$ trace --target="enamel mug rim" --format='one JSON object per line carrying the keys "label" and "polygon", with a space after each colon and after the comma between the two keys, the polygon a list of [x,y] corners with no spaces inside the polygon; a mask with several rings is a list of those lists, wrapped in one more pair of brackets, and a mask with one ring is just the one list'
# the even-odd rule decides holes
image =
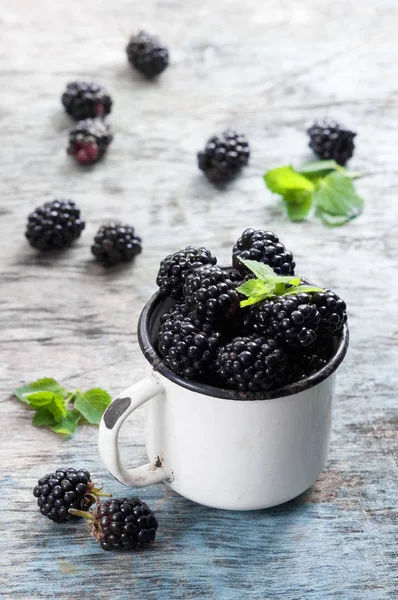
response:
{"label": "enamel mug rim", "polygon": [[159,355],[151,338],[153,322],[157,310],[161,316],[167,311],[160,309],[169,300],[158,290],[146,303],[139,317],[137,334],[140,347],[144,356],[156,372],[180,386],[197,393],[218,398],[241,401],[277,399],[296,394],[311,388],[325,380],[335,372],[344,359],[349,345],[349,330],[346,323],[337,339],[334,353],[324,367],[315,373],[300,380],[272,390],[256,392],[243,392],[217,387],[187,379],[168,369]]}

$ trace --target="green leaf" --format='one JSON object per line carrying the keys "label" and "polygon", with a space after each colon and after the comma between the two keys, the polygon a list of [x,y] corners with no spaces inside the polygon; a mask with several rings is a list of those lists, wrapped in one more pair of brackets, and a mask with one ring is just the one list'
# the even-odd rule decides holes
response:
{"label": "green leaf", "polygon": [[57,433],[62,434],[67,436],[71,436],[75,431],[81,417],[80,413],[76,410],[68,410],[65,417],[63,417],[59,423],[50,426],[51,430]]}
{"label": "green leaf", "polygon": [[20,400],[28,404],[27,396],[35,392],[41,391],[45,391],[57,393],[58,392],[63,394],[63,395],[67,393],[65,389],[53,378],[43,378],[36,381],[18,388],[14,391],[14,395]]}
{"label": "green leaf", "polygon": [[240,302],[240,307],[243,308],[248,306],[253,305],[262,301],[271,296],[268,295],[263,295],[265,296],[261,296],[253,297],[249,298]]}
{"label": "green leaf", "polygon": [[265,283],[272,281],[278,277],[270,266],[260,262],[252,260],[245,259],[239,258],[240,262],[241,262],[251,271],[252,271],[257,278]]}
{"label": "green leaf", "polygon": [[305,191],[312,192],[314,189],[314,184],[306,177],[297,172],[290,166],[284,166],[268,171],[263,177],[268,188],[273,192],[284,196],[288,191]]}
{"label": "green leaf", "polygon": [[342,169],[345,171],[344,167],[342,167],[334,160],[318,160],[314,161],[308,162],[300,166],[297,170],[299,173],[304,175],[308,177],[313,175],[319,177],[326,173],[333,171]]}
{"label": "green leaf", "polygon": [[55,421],[53,416],[50,411],[49,412],[47,408],[40,408],[34,415],[32,420],[32,424],[38,427],[47,426],[51,426],[55,424]]}
{"label": "green leaf", "polygon": [[[247,297],[253,297],[264,294],[264,289],[266,285],[264,282],[258,279],[250,279],[244,283],[240,286],[236,288],[237,292]],[[272,283],[270,287],[274,287]]]}
{"label": "green leaf", "polygon": [[290,192],[285,194],[284,199],[285,205],[287,212],[288,216],[292,222],[300,222],[304,220],[307,216],[311,208],[313,199],[313,193],[305,192]]}
{"label": "green leaf", "polygon": [[293,295],[304,292],[325,292],[325,289],[319,287],[308,285],[297,285],[299,286],[294,286],[285,291],[282,295],[284,296]]}
{"label": "green leaf", "polygon": [[27,400],[32,408],[37,409],[44,407],[53,415],[55,422],[59,422],[66,414],[67,410],[66,409],[64,400],[62,394],[58,393],[51,392],[45,391],[36,392],[27,396]]}
{"label": "green leaf", "polygon": [[343,225],[350,220],[356,218],[362,211],[364,203],[362,198],[356,194],[352,180],[337,172],[333,172],[325,177],[320,183],[319,187],[314,193],[314,199],[317,209],[317,213],[321,218],[325,224],[333,226]]}
{"label": "green leaf", "polygon": [[105,391],[99,388],[95,388],[87,391],[83,394],[80,392],[76,392],[74,402],[74,406],[90,424],[99,425],[103,414],[105,410],[111,401],[110,395]]}

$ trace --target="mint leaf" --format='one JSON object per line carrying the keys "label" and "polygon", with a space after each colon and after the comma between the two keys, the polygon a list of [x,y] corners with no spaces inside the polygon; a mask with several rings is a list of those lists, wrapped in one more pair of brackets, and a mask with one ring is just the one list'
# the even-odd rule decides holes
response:
{"label": "mint leaf", "polygon": [[297,170],[298,172],[308,178],[321,178],[331,172],[337,170],[346,172],[346,169],[338,164],[335,160],[316,160],[304,164],[300,166]]}
{"label": "mint leaf", "polygon": [[325,289],[319,287],[308,285],[303,285],[294,286],[290,288],[280,295],[284,296],[293,295],[304,292],[325,292]]}
{"label": "mint leaf", "polygon": [[325,224],[332,226],[339,226],[357,217],[362,211],[364,202],[362,198],[356,194],[352,180],[337,172],[333,172],[325,177],[320,183],[318,188],[314,193],[314,200],[317,209],[317,213]]}
{"label": "mint leaf", "polygon": [[55,393],[47,391],[39,391],[41,392],[36,392],[27,396],[27,400],[32,408],[39,409],[45,407],[53,415],[55,422],[59,422],[66,414],[66,410],[65,403],[63,397],[60,393]]}
{"label": "mint leaf", "polygon": [[267,286],[264,282],[258,279],[250,279],[235,289],[237,292],[247,297],[260,295],[264,294],[264,288]]}
{"label": "mint leaf", "polygon": [[311,192],[315,189],[313,183],[306,177],[297,172],[290,166],[284,166],[269,171],[264,175],[264,179],[267,186],[272,192],[282,195],[289,191],[306,191]]}
{"label": "mint leaf", "polygon": [[305,191],[299,192],[287,192],[283,198],[284,200],[288,216],[291,221],[298,222],[305,220],[311,208],[313,200],[313,193]]}
{"label": "mint leaf", "polygon": [[295,276],[285,276],[277,275],[270,266],[258,261],[243,259],[239,257],[240,262],[242,262],[249,270],[253,272],[255,276],[266,284],[272,283],[288,283],[294,285],[300,283],[300,278]]}
{"label": "mint leaf", "polygon": [[51,378],[43,378],[36,381],[16,389],[13,394],[20,400],[28,404],[27,397],[28,395],[39,391],[58,392],[66,395],[66,391],[55,379]]}
{"label": "mint leaf", "polygon": [[47,408],[40,408],[33,417],[32,422],[32,424],[38,427],[46,426],[50,426],[55,424],[55,421],[53,416],[50,411],[49,412]]}
{"label": "mint leaf", "polygon": [[80,413],[76,410],[72,409],[67,411],[66,415],[63,417],[59,423],[50,426],[51,430],[57,433],[62,434],[67,436],[71,436],[75,431],[81,417]]}
{"label": "mint leaf", "polygon": [[103,414],[105,410],[111,401],[110,395],[105,391],[99,388],[95,388],[87,391],[83,394],[80,392],[76,392],[74,402],[74,406],[80,413],[90,424],[99,425]]}

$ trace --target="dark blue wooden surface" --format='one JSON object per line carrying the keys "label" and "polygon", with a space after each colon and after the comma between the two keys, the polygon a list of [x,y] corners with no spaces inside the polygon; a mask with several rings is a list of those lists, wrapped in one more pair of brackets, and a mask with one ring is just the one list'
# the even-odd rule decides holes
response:
{"label": "dark blue wooden surface", "polygon": [[[3,0],[0,15],[0,127],[0,262],[0,424],[0,596],[8,600],[96,598],[122,600],[394,600],[398,597],[397,552],[398,361],[397,266],[398,247],[397,94],[398,68],[396,36],[398,5],[390,0],[320,3],[316,1],[238,0],[201,1],[75,0],[66,3],[20,0]],[[39,515],[31,491],[39,476],[59,466],[85,466],[115,495],[132,494],[104,472],[96,447],[97,430],[86,426],[68,441],[32,427],[30,412],[10,396],[14,387],[41,376],[53,376],[71,387],[103,386],[115,395],[142,376],[145,366],[138,350],[135,330],[140,309],[153,291],[158,262],[164,255],[190,243],[210,247],[226,265],[233,242],[247,225],[276,231],[295,255],[299,273],[339,292],[349,305],[351,348],[339,372],[330,461],[312,489],[284,507],[250,513],[221,512],[192,504],[160,485],[138,492],[156,511],[160,524],[156,543],[146,551],[124,554],[105,553],[89,535],[83,522],[56,526]],[[278,202],[263,186],[262,173],[273,166],[310,159],[305,130],[313,119],[326,115],[339,119],[358,131],[357,147],[351,167],[367,175],[356,184],[366,200],[365,214],[343,229],[327,229],[318,222],[288,223]],[[116,102],[111,118],[116,137],[105,162],[91,170],[78,170],[64,154],[69,120],[61,111],[59,99],[66,81],[81,78],[98,80],[109,88]],[[37,256],[22,239],[26,215],[37,205],[58,196],[70,197],[79,202],[88,225],[75,247],[56,257]],[[228,126],[242,129],[250,140],[253,155],[242,176],[223,192],[210,186],[195,167],[195,154],[209,135]],[[111,216],[133,223],[144,240],[144,251],[133,267],[105,272],[91,262],[89,247],[98,225]],[[123,49],[129,34],[142,27],[159,33],[170,48],[173,63],[158,82],[149,83],[130,72]],[[143,416],[140,410],[122,434],[123,454],[131,465],[144,462]]]}

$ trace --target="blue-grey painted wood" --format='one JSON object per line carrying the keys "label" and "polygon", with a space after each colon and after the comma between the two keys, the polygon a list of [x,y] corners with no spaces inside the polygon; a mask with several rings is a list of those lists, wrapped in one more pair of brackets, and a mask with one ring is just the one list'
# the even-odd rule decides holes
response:
{"label": "blue-grey painted wood", "polygon": [[[3,0],[0,18],[1,133],[0,160],[1,267],[0,286],[1,363],[0,512],[0,596],[6,599],[77,598],[164,600],[341,600],[379,600],[398,597],[397,552],[397,392],[398,336],[395,270],[397,266],[398,180],[396,161],[398,63],[396,37],[397,4],[391,0],[321,3],[311,0],[299,2],[222,0],[197,2],[138,0],[46,2],[42,0]],[[295,253],[300,273],[343,294],[350,307],[351,348],[338,376],[332,446],[328,466],[310,491],[284,507],[246,514],[211,510],[189,503],[160,484],[139,493],[157,512],[160,524],[157,542],[147,551],[122,555],[102,552],[81,523],[57,526],[38,515],[31,490],[39,476],[60,465],[83,465],[97,475],[114,495],[131,494],[103,471],[96,446],[96,430],[85,426],[70,441],[31,427],[29,410],[10,397],[12,389],[39,376],[51,375],[72,386],[102,385],[115,395],[142,376],[145,366],[139,354],[135,330],[140,308],[153,291],[158,261],[168,252],[189,243],[208,246],[227,264],[233,241],[247,225],[273,229]],[[292,224],[285,219],[277,200],[264,189],[261,176],[268,167],[309,159],[305,129],[312,119],[327,114],[358,129],[357,150],[351,167],[368,175],[356,184],[367,200],[363,216],[343,229],[326,229],[319,223]],[[78,169],[64,153],[69,122],[58,102],[65,82],[78,78],[97,79],[109,88],[116,102],[110,118],[116,136],[105,161],[91,169]],[[58,256],[38,256],[23,240],[26,215],[37,205],[56,196],[72,197],[81,205],[88,227],[76,245]],[[244,130],[252,146],[252,159],[242,175],[223,192],[210,186],[195,167],[195,153],[210,134],[230,125]],[[99,223],[114,216],[133,223],[144,240],[144,251],[132,267],[104,271],[90,260],[89,245]],[[129,70],[123,50],[129,33],[142,27],[158,32],[171,49],[172,65],[157,82],[146,82]],[[132,465],[144,461],[142,412],[138,411],[122,436],[123,452]]]}

